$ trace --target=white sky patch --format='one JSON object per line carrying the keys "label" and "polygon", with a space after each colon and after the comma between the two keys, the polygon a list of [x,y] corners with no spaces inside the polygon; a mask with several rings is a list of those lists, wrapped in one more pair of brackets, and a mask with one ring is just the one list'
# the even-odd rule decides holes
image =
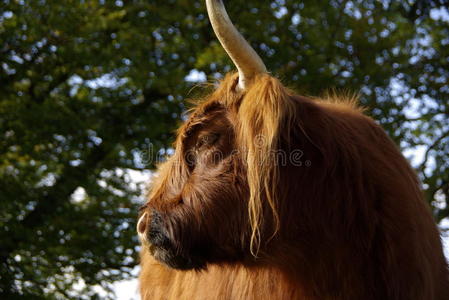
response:
{"label": "white sky patch", "polygon": [[288,13],[288,9],[286,7],[282,6],[280,7],[276,10],[275,10],[274,14],[276,18],[281,18],[287,14]]}
{"label": "white sky patch", "polygon": [[49,187],[54,185],[56,182],[56,176],[52,173],[50,173],[45,176],[38,182],[36,186],[38,187],[47,186]]}
{"label": "white sky patch", "polygon": [[133,181],[136,183],[141,183],[150,182],[148,181],[152,178],[151,177],[152,172],[148,170],[140,171],[128,169],[127,172],[129,175],[132,181]]}
{"label": "white sky patch", "polygon": [[89,87],[93,89],[104,88],[115,89],[121,86],[127,82],[129,80],[126,78],[119,78],[111,74],[105,74],[100,77],[90,80],[85,81],[85,84]]}
{"label": "white sky patch", "polygon": [[291,20],[293,25],[298,25],[301,21],[301,16],[297,13],[293,15]]}
{"label": "white sky patch", "polygon": [[443,233],[442,238],[443,244],[443,248],[445,255],[447,261],[449,261],[449,235],[446,231],[446,233]]}
{"label": "white sky patch", "polygon": [[430,10],[430,17],[435,20],[441,20],[447,22],[449,22],[449,10],[446,8],[440,7],[442,8],[435,8]]}
{"label": "white sky patch", "polygon": [[443,246],[446,257],[446,258],[449,262],[449,219],[444,219],[446,220],[442,220],[440,224],[440,228],[442,231],[442,236]]}
{"label": "white sky patch", "polygon": [[410,148],[403,150],[403,154],[408,160],[412,165],[415,168],[419,166],[423,163],[424,159],[425,153],[428,147],[423,145],[419,145],[421,146],[417,146],[414,148]]}
{"label": "white sky patch", "polygon": [[71,202],[74,203],[79,203],[83,201],[86,197],[87,195],[85,189],[82,187],[78,187],[73,193],[71,196]]}
{"label": "white sky patch", "polygon": [[86,80],[76,74],[72,75],[68,80],[68,84],[71,86],[70,95],[73,97],[78,91],[82,84],[92,89],[106,88],[115,90],[128,82],[128,78],[122,78],[118,77],[111,73],[107,73],[97,78]]}
{"label": "white sky patch", "polygon": [[189,72],[189,73],[184,79],[185,81],[190,82],[206,82],[207,80],[206,74],[204,72],[194,69]]}
{"label": "white sky patch", "polygon": [[[138,290],[138,282],[137,278],[132,278],[134,279],[125,280],[114,283],[114,291],[116,295],[116,299],[119,300],[139,300],[140,298]],[[137,267],[135,269],[136,277],[139,271],[141,269]]]}

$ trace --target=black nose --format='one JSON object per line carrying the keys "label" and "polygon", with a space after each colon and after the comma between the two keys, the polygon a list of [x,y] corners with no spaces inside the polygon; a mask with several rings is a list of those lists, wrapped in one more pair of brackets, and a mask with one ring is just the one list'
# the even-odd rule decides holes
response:
{"label": "black nose", "polygon": [[177,249],[173,240],[168,233],[166,219],[167,221],[167,216],[160,212],[155,210],[152,210],[151,214],[149,227],[147,231],[147,239],[151,244],[150,248],[155,258],[168,266],[172,268],[185,270],[194,269],[199,269],[204,268],[205,262],[201,259],[192,255],[186,255],[186,253],[180,253]]}
{"label": "black nose", "polygon": [[165,227],[163,219],[161,215],[158,211],[154,210],[151,214],[151,219],[150,226],[148,232],[148,240],[153,246],[161,248],[166,250],[171,248],[171,244]]}

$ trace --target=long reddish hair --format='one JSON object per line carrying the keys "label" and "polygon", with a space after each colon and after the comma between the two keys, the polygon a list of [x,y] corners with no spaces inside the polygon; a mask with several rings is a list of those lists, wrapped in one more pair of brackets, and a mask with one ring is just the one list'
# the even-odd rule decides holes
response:
{"label": "long reddish hair", "polygon": [[449,300],[449,273],[437,227],[423,198],[417,176],[399,150],[378,124],[364,114],[353,97],[328,97],[324,99],[311,99],[297,95],[268,74],[262,61],[231,23],[221,0],[205,0],[215,33],[237,68],[239,74],[228,74],[216,90],[195,107],[177,135],[174,155],[160,167],[147,202],[142,208],[137,227],[142,243],[140,290],[143,299],[292,299],[375,300],[382,299]]}

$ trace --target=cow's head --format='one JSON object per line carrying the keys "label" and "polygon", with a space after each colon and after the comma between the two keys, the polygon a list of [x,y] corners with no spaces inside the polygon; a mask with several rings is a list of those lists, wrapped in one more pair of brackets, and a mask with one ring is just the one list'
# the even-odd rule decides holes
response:
{"label": "cow's head", "polygon": [[172,267],[182,269],[200,268],[211,262],[244,260],[254,254],[263,246],[262,242],[270,239],[277,232],[279,225],[277,206],[277,188],[279,178],[276,153],[281,142],[281,132],[286,136],[295,111],[290,94],[276,79],[268,75],[260,58],[232,25],[220,0],[206,0],[207,6],[212,25],[219,39],[237,67],[239,73],[227,75],[216,90],[194,109],[186,123],[179,129],[175,145],[175,154],[160,167],[147,203],[142,208],[138,224],[138,231],[144,244],[158,260]]}

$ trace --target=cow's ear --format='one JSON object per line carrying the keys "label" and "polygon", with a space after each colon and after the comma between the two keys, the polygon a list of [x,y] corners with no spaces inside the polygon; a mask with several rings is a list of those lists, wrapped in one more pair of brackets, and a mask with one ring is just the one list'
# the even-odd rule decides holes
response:
{"label": "cow's ear", "polygon": [[267,203],[273,214],[276,233],[279,226],[277,207],[276,190],[279,173],[277,161],[277,151],[283,151],[279,148],[281,135],[285,136],[285,131],[289,131],[295,119],[295,106],[291,97],[291,93],[276,79],[266,74],[262,74],[257,76],[251,86],[247,89],[238,109],[238,116],[237,135],[238,143],[242,148],[247,166],[248,183],[250,188],[249,215],[252,228],[251,250],[254,255],[260,244],[260,230],[263,217],[262,212]]}

